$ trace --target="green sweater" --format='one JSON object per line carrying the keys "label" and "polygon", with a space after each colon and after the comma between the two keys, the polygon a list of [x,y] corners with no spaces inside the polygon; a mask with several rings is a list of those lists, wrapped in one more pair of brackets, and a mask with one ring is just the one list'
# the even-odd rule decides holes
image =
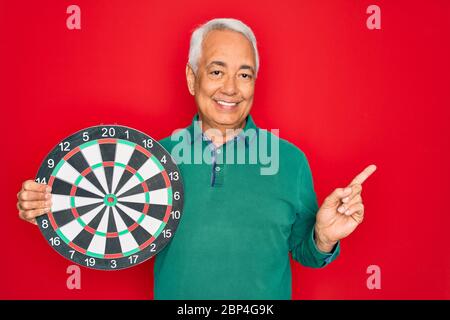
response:
{"label": "green sweater", "polygon": [[[250,115],[247,119],[246,125],[240,137],[217,149],[204,139],[195,116],[191,125],[174,136],[163,139],[160,143],[172,154],[180,169],[184,187],[184,207],[180,223],[172,240],[156,257],[154,268],[154,299],[291,299],[291,273],[289,251],[293,259],[306,266],[317,268],[324,267],[339,255],[340,247],[339,242],[332,253],[319,252],[314,241],[314,230],[315,218],[318,208],[311,172],[305,154],[292,144],[256,127]],[[266,159],[258,159],[257,163],[249,163],[253,150],[263,150],[264,144],[268,147],[268,153],[275,157],[279,150],[279,161],[277,174],[261,174],[261,168],[268,167]],[[205,162],[194,164],[196,151],[202,151],[205,156]],[[236,163],[239,151],[243,151],[247,160],[245,164]],[[265,136],[269,137],[264,143]]]}

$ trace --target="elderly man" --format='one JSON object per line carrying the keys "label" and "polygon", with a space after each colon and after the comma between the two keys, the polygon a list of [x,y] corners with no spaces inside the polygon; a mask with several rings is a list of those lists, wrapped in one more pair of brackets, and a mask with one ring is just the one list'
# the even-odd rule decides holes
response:
{"label": "elderly man", "polygon": [[[178,160],[184,183],[185,201],[183,216],[174,239],[156,257],[154,272],[155,299],[291,299],[291,274],[289,256],[306,266],[317,268],[326,266],[338,256],[340,248],[339,241],[352,233],[363,220],[364,210],[361,196],[362,184],[377,168],[373,165],[369,166],[346,187],[335,189],[318,209],[311,172],[304,153],[288,142],[269,134],[269,140],[279,139],[279,147],[276,151],[279,158],[279,168],[274,174],[260,174],[261,163],[228,163],[226,154],[234,150],[247,156],[267,131],[258,129],[250,115],[259,63],[255,36],[249,27],[236,19],[214,19],[196,29],[192,35],[186,74],[189,92],[194,96],[198,109],[191,125],[175,137],[166,138],[160,142]],[[36,216],[47,213],[51,205],[50,188],[30,180],[25,182],[17,197],[20,217],[33,223]],[[208,157],[208,161],[191,161],[196,148]]]}

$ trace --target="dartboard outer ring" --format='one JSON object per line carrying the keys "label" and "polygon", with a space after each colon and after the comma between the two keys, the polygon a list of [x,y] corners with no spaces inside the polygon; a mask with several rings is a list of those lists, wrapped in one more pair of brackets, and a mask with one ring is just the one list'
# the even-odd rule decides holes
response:
{"label": "dartboard outer ring", "polygon": [[173,237],[181,219],[184,199],[184,193],[181,173],[169,152],[154,139],[146,134],[130,127],[118,125],[100,125],[83,129],[66,138],[56,145],[43,161],[36,176],[36,182],[46,183],[52,187],[52,205],[49,212],[37,218],[37,223],[41,232],[51,247],[67,259],[84,267],[100,270],[119,270],[135,266],[153,257],[165,247]]}

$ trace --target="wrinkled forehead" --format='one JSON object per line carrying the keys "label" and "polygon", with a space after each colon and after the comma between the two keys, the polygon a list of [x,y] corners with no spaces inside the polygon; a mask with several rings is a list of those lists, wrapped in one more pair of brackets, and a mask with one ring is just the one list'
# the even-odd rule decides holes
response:
{"label": "wrinkled forehead", "polygon": [[242,34],[238,32],[229,30],[212,30],[205,35],[202,44],[202,49],[200,63],[204,66],[211,64],[213,61],[218,62],[216,65],[230,66],[235,65],[245,65],[251,67],[254,71],[255,67],[255,53],[251,42]]}

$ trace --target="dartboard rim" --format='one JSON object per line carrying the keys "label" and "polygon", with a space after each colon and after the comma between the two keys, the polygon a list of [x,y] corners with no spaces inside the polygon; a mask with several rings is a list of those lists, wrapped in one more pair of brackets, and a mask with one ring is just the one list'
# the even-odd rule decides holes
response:
{"label": "dartboard rim", "polygon": [[[82,252],[85,248],[69,245],[54,228],[50,218],[52,211],[36,218],[39,229],[49,245],[62,256],[72,262],[84,267],[95,270],[115,271],[127,269],[141,264],[149,260],[163,250],[172,239],[175,234],[183,214],[184,198],[184,191],[182,178],[180,170],[175,161],[167,150],[155,139],[141,131],[129,126],[114,124],[101,124],[81,129],[59,141],[47,154],[41,163],[36,176],[36,181],[42,181],[42,178],[46,178],[45,183],[49,183],[55,169],[62,159],[68,155],[68,159],[78,153],[83,154],[79,146],[88,143],[94,144],[100,140],[108,140],[101,143],[109,144],[114,142],[117,146],[119,139],[136,145],[134,150],[145,151],[148,158],[155,162],[155,158],[164,170],[160,171],[164,178],[168,195],[168,202],[163,220],[153,240],[146,241],[146,246],[132,253],[128,252],[127,256],[111,255],[106,259],[104,252],[103,258]],[[109,130],[114,127],[114,132],[119,132],[114,136],[101,136],[103,129]],[[168,170],[172,173],[177,172],[178,180],[168,179]],[[138,140],[144,141],[142,139],[146,140],[151,139],[152,146],[143,146]],[[70,142],[70,150],[63,150],[61,143]],[[53,245],[51,239],[59,236],[59,245]],[[177,220],[169,213],[173,211],[180,211]],[[88,134],[89,140],[83,140],[84,132]],[[165,155],[166,164],[158,161]],[[53,167],[49,168],[49,159],[53,159]],[[47,228],[42,227],[44,219],[48,223]],[[175,192],[180,196],[175,200]],[[128,130],[128,137],[123,136]],[[140,180],[144,186],[146,181]],[[88,262],[94,261],[93,266]],[[170,233],[163,232],[170,229]],[[73,188],[79,187],[72,184]],[[146,196],[150,192],[146,190]],[[143,212],[143,216],[149,212]],[[151,207],[151,203],[146,203]],[[115,260],[114,267],[112,261]]]}

